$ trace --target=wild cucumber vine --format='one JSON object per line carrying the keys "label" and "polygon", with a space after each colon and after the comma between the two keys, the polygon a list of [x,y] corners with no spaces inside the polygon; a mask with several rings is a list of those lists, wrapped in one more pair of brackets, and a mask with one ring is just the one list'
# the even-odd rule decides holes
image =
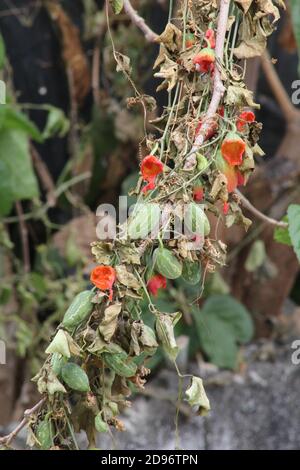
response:
{"label": "wild cucumber vine", "polygon": [[[135,210],[121,230],[127,230],[129,237],[95,242],[91,247],[97,263],[90,278],[96,288],[80,293],[72,302],[46,351],[48,356],[41,370],[34,379],[44,399],[28,413],[19,427],[29,423],[29,443],[43,448],[77,449],[75,432],[84,429],[91,447],[95,446],[96,432],[109,432],[111,427],[123,431],[123,425],[118,416],[129,404],[127,400],[133,390],[144,386],[148,373],[147,362],[160,345],[175,365],[178,352],[174,331],[181,314],[160,312],[152,300],[157,291],[181,276],[193,284],[198,282],[201,265],[205,273],[214,271],[216,266],[225,264],[226,246],[211,233],[210,222],[213,218],[225,217],[227,226],[242,224],[247,228],[252,222],[243,215],[237,187],[246,184],[254,168],[254,158],[264,155],[257,142],[261,127],[250,108],[258,108],[244,82],[246,59],[262,53],[266,45],[266,39],[279,15],[276,5],[285,6],[281,0],[220,0],[183,0],[175,22],[170,21],[161,35],[154,34],[127,0],[110,0],[114,12],[119,13],[123,8],[149,41],[160,43],[159,54],[154,65],[156,77],[164,79],[157,90],[167,89],[170,101],[160,117],[151,121],[151,132],[147,132],[141,146],[144,156],[141,163],[141,178],[134,192],[145,205]],[[130,76],[130,60],[112,47],[118,69],[125,74],[133,86],[135,96],[128,100],[128,105],[142,104],[146,118],[148,110],[153,110],[155,100],[138,92]],[[193,376],[185,397],[201,416],[209,411],[210,406],[200,378]],[[151,326],[144,323],[140,304],[146,297],[153,321]],[[178,236],[176,229],[176,219],[186,223],[190,232]],[[14,434],[0,440],[8,446]],[[154,227],[155,237],[150,237],[150,227]],[[157,209],[158,203],[163,209],[163,217]],[[187,211],[178,210],[183,204],[187,205]],[[167,230],[172,237],[164,237]]]}

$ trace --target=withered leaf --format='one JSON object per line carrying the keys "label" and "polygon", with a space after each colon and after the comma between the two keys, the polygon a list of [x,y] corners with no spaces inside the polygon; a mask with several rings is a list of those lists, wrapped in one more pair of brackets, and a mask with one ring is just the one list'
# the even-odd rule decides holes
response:
{"label": "withered leaf", "polygon": [[180,151],[184,150],[184,149],[186,145],[186,138],[185,134],[181,133],[180,131],[176,130],[171,135],[171,139],[174,143],[177,149]]}
{"label": "withered leaf", "polygon": [[229,106],[238,106],[236,107],[248,106],[256,109],[260,108],[260,105],[254,102],[253,99],[253,92],[239,85],[230,85],[228,88],[226,96],[225,103]]}
{"label": "withered leaf", "polygon": [[178,312],[173,314],[165,314],[161,313],[157,315],[155,326],[157,336],[165,352],[171,360],[175,360],[177,356],[179,349],[176,342],[174,330],[174,327],[182,315]]}
{"label": "withered leaf", "polygon": [[158,344],[156,339],[155,332],[151,328],[140,321],[135,321],[137,322],[133,322],[131,330],[131,340],[130,347],[136,356],[138,356],[143,352],[149,355],[153,355],[156,351]]}
{"label": "withered leaf", "polygon": [[[257,13],[255,14],[255,18],[261,18],[268,15],[272,15],[273,17],[273,22],[279,21],[280,15],[278,8],[273,4],[275,3],[271,0],[256,0],[257,8]],[[278,2],[284,7],[285,9],[285,6],[283,2]]]}
{"label": "withered leaf", "polygon": [[167,88],[168,91],[171,91],[175,86],[178,80],[178,64],[172,60],[165,56],[165,61],[161,67],[160,71],[154,74],[155,77],[159,78],[163,78],[165,80],[157,87],[157,91],[163,90],[163,89]]}
{"label": "withered leaf", "polygon": [[111,260],[112,252],[112,245],[111,243],[103,242],[93,242],[91,245],[91,251],[94,256],[95,256],[96,262],[100,264],[109,265]]}
{"label": "withered leaf", "polygon": [[143,95],[136,96],[134,97],[130,97],[126,99],[126,103],[128,108],[131,108],[139,104],[144,104],[147,110],[151,112],[155,110],[157,106],[157,104],[155,98],[149,95],[145,94]]}
{"label": "withered leaf", "polygon": [[141,299],[143,298],[142,295],[138,294],[135,290],[123,287],[125,288],[123,289],[119,289],[119,290],[118,294],[120,298],[122,298],[126,296],[126,298],[131,297],[129,298],[136,299]]}
{"label": "withered leaf", "polygon": [[76,356],[80,356],[82,352],[81,348],[79,346],[68,332],[65,332],[66,337],[68,342],[69,349],[71,353],[71,355]]}
{"label": "withered leaf", "polygon": [[238,47],[234,49],[234,53],[237,58],[241,59],[246,58],[250,58],[254,57],[259,56],[263,53],[266,47],[267,41],[267,36],[271,34],[272,28],[269,32],[267,29],[267,25],[266,22],[263,28],[262,24],[264,24],[259,20],[254,22],[252,17],[248,12],[244,17],[240,28],[240,32],[241,42]]}
{"label": "withered leaf", "polygon": [[62,355],[67,358],[70,358],[71,354],[69,346],[67,337],[67,333],[63,330],[59,329],[55,336],[45,351],[46,355],[47,354],[57,353]]}
{"label": "withered leaf", "polygon": [[129,288],[137,291],[140,289],[141,285],[137,278],[132,273],[127,270],[126,266],[122,265],[120,265],[115,267],[117,275],[117,278],[120,283]]}
{"label": "withered leaf", "polygon": [[180,56],[181,62],[184,68],[189,72],[191,72],[195,67],[193,60],[198,53],[202,49],[199,47],[190,47],[192,48],[188,48],[186,51],[182,52]]}
{"label": "withered leaf", "polygon": [[44,368],[31,380],[37,383],[37,387],[40,394],[43,394],[47,392],[51,395],[57,392],[66,393],[66,390],[53,371],[50,366],[46,366],[46,368]]}
{"label": "withered leaf", "polygon": [[257,144],[252,148],[253,155],[258,157],[262,157],[266,154],[265,153],[261,147]]}
{"label": "withered leaf", "polygon": [[180,50],[182,46],[182,33],[174,24],[170,23],[168,23],[165,29],[161,35],[156,39],[156,41],[164,44],[168,50],[172,51],[173,52],[177,50]]}
{"label": "withered leaf", "polygon": [[133,264],[140,265],[141,263],[141,258],[139,252],[139,250],[133,244],[129,245],[122,245],[118,248],[118,252],[121,262],[128,264]]}
{"label": "withered leaf", "polygon": [[131,334],[130,349],[130,353],[132,353],[132,352],[137,356],[139,356],[141,351],[140,349],[139,340],[140,330],[141,332],[141,327],[140,322],[133,322],[132,326],[131,327]]}
{"label": "withered leaf", "polygon": [[256,122],[254,122],[250,124],[249,129],[249,141],[251,145],[251,146],[255,146],[259,140],[261,131],[263,127],[262,123]]}
{"label": "withered leaf", "polygon": [[119,72],[124,72],[128,74],[130,74],[132,69],[131,70],[130,59],[129,57],[118,52],[115,53],[115,54],[117,62],[116,71]]}
{"label": "withered leaf", "polygon": [[149,95],[142,95],[142,99],[144,103],[147,110],[151,112],[155,110],[157,107],[157,103],[154,97],[153,97]]}
{"label": "withered leaf", "polygon": [[227,26],[227,31],[229,31],[233,25],[235,23],[236,19],[234,15],[232,15],[228,17]]}
{"label": "withered leaf", "polygon": [[197,409],[197,413],[201,416],[207,415],[210,410],[210,403],[207,396],[204,388],[202,379],[198,377],[193,376],[192,378],[190,387],[186,391],[187,400],[190,406],[196,406],[198,410]]}
{"label": "withered leaf", "polygon": [[100,354],[103,352],[108,352],[108,346],[104,341],[99,335],[99,332],[98,334],[94,341],[88,349],[87,349],[90,353],[95,354]]}
{"label": "withered leaf", "polygon": [[162,44],[160,44],[159,52],[158,57],[157,57],[153,66],[153,68],[154,70],[160,66],[165,60],[166,56],[168,57],[168,53],[166,47]]}
{"label": "withered leaf", "polygon": [[226,195],[227,187],[227,179],[225,175],[221,173],[219,173],[215,179],[212,186],[210,193],[210,195],[213,199],[217,199],[217,197],[225,192]]}
{"label": "withered leaf", "polygon": [[254,170],[255,166],[255,164],[253,156],[253,151],[247,144],[246,149],[243,159],[242,165],[240,165],[239,169],[243,172],[251,170],[252,171]]}
{"label": "withered leaf", "polygon": [[154,331],[148,326],[144,324],[142,324],[140,339],[140,343],[144,346],[148,348],[156,348],[159,346],[158,345]]}
{"label": "withered leaf", "polygon": [[112,305],[111,305],[105,309],[104,313],[104,317],[99,326],[99,330],[103,337],[106,342],[110,342],[110,341],[114,334],[116,330],[118,321],[118,317],[121,311],[121,303],[117,303]]}
{"label": "withered leaf", "polygon": [[50,395],[52,395],[56,393],[56,392],[65,393],[66,393],[66,390],[62,383],[58,380],[56,376],[52,370],[50,370],[47,376],[47,390]]}
{"label": "withered leaf", "polygon": [[232,213],[226,217],[226,227],[230,227],[234,224],[240,225],[244,227],[245,231],[247,231],[252,224],[252,221],[244,216],[240,207],[237,203],[233,202],[231,204],[231,209]]}
{"label": "withered leaf", "polygon": [[239,4],[243,9],[244,13],[247,13],[250,7],[253,2],[253,0],[235,0],[235,3]]}

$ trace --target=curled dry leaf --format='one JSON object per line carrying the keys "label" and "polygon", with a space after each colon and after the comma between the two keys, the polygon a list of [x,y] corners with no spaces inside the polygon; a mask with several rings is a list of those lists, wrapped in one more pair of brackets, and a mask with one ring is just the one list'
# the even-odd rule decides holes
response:
{"label": "curled dry leaf", "polygon": [[103,337],[106,342],[110,342],[110,341],[114,334],[116,330],[118,321],[118,317],[121,311],[122,305],[121,303],[117,303],[112,305],[111,305],[105,309],[104,314],[104,316],[99,326],[99,330],[101,333]]}
{"label": "curled dry leaf", "polygon": [[119,72],[124,72],[130,74],[132,70],[130,63],[130,58],[127,56],[118,52],[115,52],[115,54],[117,62],[116,71]]}
{"label": "curled dry leaf", "polygon": [[109,265],[111,260],[112,252],[112,243],[94,242],[91,245],[91,251],[95,258],[97,263],[100,264]]}
{"label": "curled dry leaf", "polygon": [[173,314],[164,314],[162,313],[157,315],[155,326],[158,339],[162,346],[165,352],[170,359],[174,361],[176,359],[179,349],[176,342],[174,330],[174,327],[181,317],[181,313],[178,312]]}
{"label": "curled dry leaf", "polygon": [[241,6],[245,14],[246,13],[247,13],[250,7],[254,0],[235,0],[235,4],[236,3]]}
{"label": "curled dry leaf", "polygon": [[190,406],[196,406],[198,410],[198,414],[202,416],[207,415],[210,410],[210,403],[204,388],[202,379],[198,377],[193,376],[190,387],[186,391],[187,400]]}
{"label": "curled dry leaf", "polygon": [[166,48],[170,51],[173,52],[177,50],[178,51],[181,49],[182,45],[182,33],[174,24],[168,23],[164,31],[156,40],[157,42],[162,43],[163,43]]}
{"label": "curled dry leaf", "polygon": [[118,254],[122,263],[140,265],[141,263],[141,259],[140,254],[138,250],[133,243],[129,245],[121,245],[118,249]]}
{"label": "curled dry leaf", "polygon": [[116,268],[117,278],[120,283],[129,288],[137,291],[140,289],[141,285],[137,278],[132,273],[127,270],[126,266],[122,265],[118,265],[120,266],[116,266]]}
{"label": "curled dry leaf", "polygon": [[163,90],[163,89],[167,88],[167,91],[171,91],[175,86],[178,80],[178,64],[171,59],[165,55],[165,60],[163,64],[160,69],[161,70],[153,75],[158,78],[162,78],[165,80],[157,87],[157,91]]}
{"label": "curled dry leaf", "polygon": [[241,107],[244,106],[248,106],[254,108],[260,108],[260,105],[254,102],[253,97],[253,92],[240,85],[230,85],[228,88],[225,101],[227,105],[232,106],[237,106]]}

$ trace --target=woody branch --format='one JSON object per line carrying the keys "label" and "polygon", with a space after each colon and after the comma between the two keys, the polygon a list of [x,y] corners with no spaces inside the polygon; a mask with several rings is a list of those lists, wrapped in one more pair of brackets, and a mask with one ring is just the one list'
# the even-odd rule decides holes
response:
{"label": "woody branch", "polygon": [[186,160],[185,167],[186,170],[193,167],[196,161],[196,153],[199,148],[204,142],[206,134],[217,111],[225,91],[221,76],[221,68],[223,60],[225,39],[226,34],[230,3],[230,0],[221,0],[220,6],[220,10],[217,29],[215,54],[216,58],[216,66],[214,75],[213,94],[206,114],[203,120],[203,124],[191,150],[190,154]]}
{"label": "woody branch", "polygon": [[130,0],[124,0],[124,9],[127,14],[130,18],[133,23],[142,31],[147,41],[151,42],[155,42],[158,36],[155,32],[151,30],[151,28],[147,25],[145,21],[132,6]]}
{"label": "woody branch", "polygon": [[0,444],[8,446],[11,442],[18,434],[28,423],[31,416],[40,409],[47,399],[44,397],[35,405],[30,409],[25,410],[24,413],[23,419],[11,433],[5,436],[0,438]]}

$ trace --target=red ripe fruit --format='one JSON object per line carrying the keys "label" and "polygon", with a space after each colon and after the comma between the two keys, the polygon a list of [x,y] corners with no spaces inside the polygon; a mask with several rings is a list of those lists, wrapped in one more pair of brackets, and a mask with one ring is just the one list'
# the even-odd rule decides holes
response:
{"label": "red ripe fruit", "polygon": [[225,159],[222,156],[220,152],[218,152],[216,156],[216,158],[215,163],[217,168],[222,174],[226,176],[227,182],[227,187],[228,193],[231,193],[237,188],[238,184],[238,180],[237,175],[236,168],[229,165]]}
{"label": "red ripe fruit", "polygon": [[245,128],[247,123],[251,123],[255,121],[255,114],[251,111],[244,111],[238,116],[236,124],[237,130],[240,132],[244,132]]}
{"label": "red ripe fruit", "polygon": [[226,215],[228,214],[229,210],[230,207],[228,202],[224,202],[223,207],[223,214]]}
{"label": "red ripe fruit", "polygon": [[164,167],[161,161],[154,156],[152,155],[147,155],[143,160],[141,164],[141,172],[143,180],[147,182],[148,184],[144,187],[142,191],[145,192],[155,189],[155,182],[157,175],[158,175],[163,172]]}
{"label": "red ripe fruit", "polygon": [[230,166],[237,166],[242,164],[244,152],[245,154],[246,144],[240,136],[235,133],[231,132],[232,133],[228,133],[222,144],[221,148],[221,152],[224,158]]}
{"label": "red ripe fruit", "polygon": [[218,112],[218,113],[220,117],[224,117],[225,113],[225,109],[223,105],[219,107]]}
{"label": "red ripe fruit", "polygon": [[159,288],[160,289],[166,289],[167,285],[167,281],[165,277],[164,276],[160,274],[156,274],[150,278],[147,284],[148,291],[154,296],[157,296]]}
{"label": "red ripe fruit", "polygon": [[112,287],[116,279],[116,274],[115,269],[109,266],[102,265],[95,268],[94,268],[91,274],[90,279],[93,284],[98,288],[101,290],[109,290],[109,299],[111,302],[113,293]]}
{"label": "red ripe fruit", "polygon": [[209,41],[210,45],[211,48],[214,49],[216,45],[215,33],[213,29],[209,28],[206,32],[205,34],[205,38]]}
{"label": "red ripe fruit", "polygon": [[226,176],[227,182],[227,187],[228,193],[232,193],[239,186],[244,185],[245,181],[244,177],[240,171],[234,166],[229,165],[225,159],[222,156],[220,152],[218,152],[216,158],[215,163],[217,168],[220,172]]}
{"label": "red ripe fruit", "polygon": [[215,55],[214,50],[208,47],[203,49],[194,57],[193,62],[197,71],[202,73],[206,73],[213,72],[214,68],[215,59]]}
{"label": "red ripe fruit", "polygon": [[204,190],[202,186],[195,186],[193,189],[193,197],[194,201],[199,202],[201,202],[203,200],[204,196]]}

